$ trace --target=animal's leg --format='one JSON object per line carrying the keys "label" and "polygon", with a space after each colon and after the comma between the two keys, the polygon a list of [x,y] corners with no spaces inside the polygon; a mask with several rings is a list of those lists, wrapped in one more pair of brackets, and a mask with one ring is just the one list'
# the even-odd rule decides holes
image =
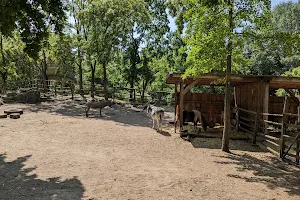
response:
{"label": "animal's leg", "polygon": [[100,109],[100,116],[102,116],[101,111],[103,109]]}
{"label": "animal's leg", "polygon": [[161,133],[162,131],[162,127],[164,115],[164,112],[161,116],[160,122],[161,124]]}
{"label": "animal's leg", "polygon": [[157,119],[157,130],[159,133],[160,129],[160,119]]}
{"label": "animal's leg", "polygon": [[88,114],[90,107],[87,107],[86,110],[86,117],[88,117]]}
{"label": "animal's leg", "polygon": [[174,126],[175,133],[176,133],[177,123],[179,119],[179,117],[180,116],[176,115]]}
{"label": "animal's leg", "polygon": [[153,118],[152,122],[153,120],[153,124],[152,129],[156,128],[155,127],[155,120]]}

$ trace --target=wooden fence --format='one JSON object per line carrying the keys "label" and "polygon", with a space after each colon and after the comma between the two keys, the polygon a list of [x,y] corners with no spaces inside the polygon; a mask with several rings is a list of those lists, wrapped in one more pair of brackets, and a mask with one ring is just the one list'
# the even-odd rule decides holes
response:
{"label": "wooden fence", "polygon": [[[300,118],[299,114],[288,113],[288,107],[289,107],[287,98],[286,98],[282,114],[260,113],[240,108],[236,108],[237,112],[236,117],[237,124],[236,126],[237,130],[241,130],[247,133],[252,140],[252,144],[258,144],[262,148],[266,149],[283,159],[287,157],[287,156],[292,159],[299,165],[300,139],[300,124]],[[298,118],[297,123],[295,124],[290,123],[288,119],[292,116]],[[272,117],[278,120],[274,121],[270,120]],[[242,118],[241,114],[244,114]]]}
{"label": "wooden fence", "polygon": [[[12,90],[12,91],[16,90],[33,88],[41,91],[42,95],[49,96],[55,96],[59,95],[66,96],[72,95],[72,93],[78,94],[80,93],[78,84],[74,89],[70,86],[68,82],[66,82],[63,84],[59,84],[59,82],[54,80],[49,80],[45,81],[40,79],[34,79],[36,80],[16,81],[12,81],[8,83],[8,90]],[[111,98],[115,98],[126,101],[141,102],[142,98],[142,89],[113,86],[108,88],[109,96]],[[174,92],[168,91],[151,91],[147,90],[144,94],[144,102],[148,102],[161,104],[174,103],[173,98],[174,100]],[[96,96],[104,97],[104,90],[103,86],[95,85],[95,89],[94,92]],[[90,95],[91,92],[90,85],[83,85],[83,91],[85,95]]]}

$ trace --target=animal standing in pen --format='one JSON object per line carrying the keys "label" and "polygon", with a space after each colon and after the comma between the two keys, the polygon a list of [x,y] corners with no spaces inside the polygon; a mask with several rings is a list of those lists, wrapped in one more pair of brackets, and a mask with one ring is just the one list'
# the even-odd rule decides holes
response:
{"label": "animal standing in pen", "polygon": [[111,106],[115,104],[114,102],[107,100],[103,101],[99,101],[99,102],[94,101],[90,101],[86,103],[86,117],[88,117],[88,113],[90,109],[91,108],[95,109],[99,108],[100,110],[100,116],[102,116],[101,113],[102,109],[107,106],[111,107]]}
{"label": "animal standing in pen", "polygon": [[[183,111],[183,122],[193,122],[194,126],[194,131],[196,131],[197,123],[200,122],[205,132],[207,129],[208,124],[203,115],[200,111],[196,110],[192,110],[194,111]],[[177,123],[179,122],[180,116],[179,105],[177,105],[176,108],[175,125],[174,123],[175,128],[175,132],[176,134]]]}
{"label": "animal standing in pen", "polygon": [[164,110],[165,109],[161,108],[155,106],[149,105],[150,106],[146,106],[143,110],[147,109],[147,113],[151,112],[151,116],[152,118],[153,124],[152,128],[155,129],[155,122],[156,120],[157,130],[157,131],[161,131],[162,133],[162,123],[164,116]]}

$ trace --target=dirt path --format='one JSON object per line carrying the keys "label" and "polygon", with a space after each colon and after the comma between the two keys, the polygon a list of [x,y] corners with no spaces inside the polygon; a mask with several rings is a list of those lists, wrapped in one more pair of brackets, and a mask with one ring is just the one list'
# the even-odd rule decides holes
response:
{"label": "dirt path", "polygon": [[242,141],[231,141],[233,155],[220,152],[220,139],[195,139],[190,143],[184,141],[167,128],[163,134],[158,133],[150,128],[152,123],[146,113],[138,112],[119,106],[113,109],[105,108],[102,112],[104,116],[100,118],[98,111],[91,111],[97,115],[92,115],[87,119],[84,114],[82,106],[68,102],[57,102],[45,104],[28,106],[15,104],[0,106],[1,113],[8,108],[24,108],[25,112],[19,120],[7,119],[0,119],[0,199],[68,199],[72,200],[81,199],[216,199],[300,199],[300,169],[278,161],[273,155]]}

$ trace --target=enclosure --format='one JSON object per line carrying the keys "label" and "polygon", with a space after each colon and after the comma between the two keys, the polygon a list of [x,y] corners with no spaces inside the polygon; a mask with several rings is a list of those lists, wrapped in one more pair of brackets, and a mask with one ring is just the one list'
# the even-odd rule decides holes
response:
{"label": "enclosure", "polygon": [[[231,103],[234,115],[231,115],[233,124],[237,130],[241,130],[247,132],[254,143],[258,143],[263,148],[267,149],[283,158],[287,156],[293,157],[298,164],[299,162],[299,131],[300,115],[299,100],[290,89],[300,89],[300,78],[293,77],[271,76],[253,76],[231,75],[230,79],[230,83],[233,88],[233,96]],[[202,111],[207,119],[216,121],[216,117],[213,119],[213,113],[220,116],[224,103],[224,96],[213,94],[189,94],[188,92],[194,85],[211,85],[220,86],[224,85],[225,74],[207,74],[197,77],[189,77],[182,79],[182,74],[170,72],[167,76],[167,84],[175,84],[175,106],[180,105],[180,111],[185,110],[190,111],[194,109]],[[291,97],[277,97],[269,91],[279,88],[283,88]],[[180,115],[180,126],[182,129],[183,123],[182,115]],[[178,92],[178,85],[180,88],[180,92]]]}

